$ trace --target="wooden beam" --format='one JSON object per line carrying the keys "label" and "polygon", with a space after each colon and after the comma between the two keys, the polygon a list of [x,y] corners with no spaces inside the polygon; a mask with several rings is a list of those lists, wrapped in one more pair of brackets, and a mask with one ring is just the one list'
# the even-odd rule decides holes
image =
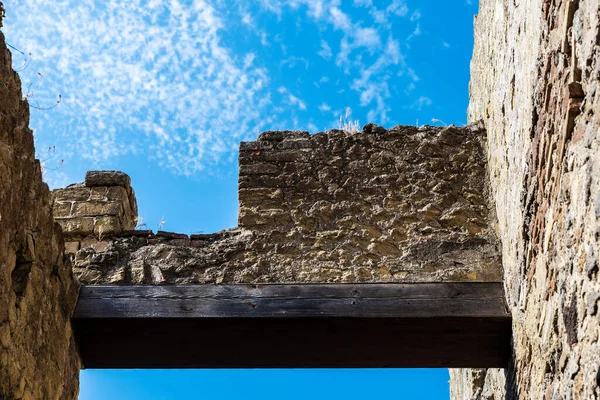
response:
{"label": "wooden beam", "polygon": [[471,367],[506,367],[510,355],[511,319],[505,307],[501,283],[427,283],[423,284],[321,284],[255,285],[140,286],[82,286],[72,323],[85,368],[270,368]]}

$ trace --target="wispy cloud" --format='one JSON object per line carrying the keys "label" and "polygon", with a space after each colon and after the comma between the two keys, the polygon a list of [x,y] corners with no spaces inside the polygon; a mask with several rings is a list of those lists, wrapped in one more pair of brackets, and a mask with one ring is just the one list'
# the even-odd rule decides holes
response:
{"label": "wispy cloud", "polygon": [[55,143],[80,157],[96,161],[145,149],[160,164],[182,174],[191,174],[202,169],[219,155],[229,151],[242,136],[254,133],[261,120],[261,113],[270,103],[266,94],[269,77],[264,69],[254,65],[252,52],[240,59],[222,44],[219,36],[224,24],[213,6],[204,0],[163,2],[134,0],[125,3],[115,0],[100,3],[89,0],[56,1],[44,0],[23,0],[13,4],[5,4],[11,11],[11,17],[5,21],[5,31],[13,43],[33,53],[36,68],[21,72],[26,82],[39,69],[45,72],[46,78],[39,94],[41,103],[52,101],[57,93],[62,94],[63,101],[60,107],[36,117],[34,122],[39,133],[38,140]]}
{"label": "wispy cloud", "polygon": [[324,40],[321,40],[320,45],[321,45],[321,49],[316,53],[325,59],[328,60],[332,57],[332,50],[328,43]]}
{"label": "wispy cloud", "polygon": [[421,96],[413,103],[412,107],[418,110],[421,110],[425,107],[427,107],[431,105],[432,103],[431,99],[425,96]]}
{"label": "wispy cloud", "polygon": [[327,103],[323,102],[319,107],[319,110],[322,112],[327,112],[331,110],[331,108]]}
{"label": "wispy cloud", "polygon": [[[56,144],[64,154],[76,156],[91,164],[130,154],[143,154],[174,173],[190,175],[231,158],[240,140],[253,138],[259,129],[308,125],[332,109],[348,105],[361,105],[370,120],[385,124],[390,118],[390,97],[414,90],[418,77],[406,64],[404,51],[408,40],[419,33],[419,10],[411,10],[403,0],[341,2],[337,0],[260,0],[251,6],[243,0],[132,0],[125,2],[114,0],[4,0],[10,12],[4,31],[11,42],[34,54],[33,66],[21,73],[24,82],[31,81],[39,69],[44,72],[44,83],[36,95],[41,103],[52,104],[60,92],[63,103],[51,112],[35,114],[31,122],[39,133],[36,140],[43,144]],[[306,87],[315,88],[325,87],[334,98],[317,98],[307,94]],[[399,37],[392,24],[405,23],[413,33],[408,37]],[[295,24],[294,42],[286,29],[291,21]],[[405,81],[402,88],[391,81],[400,77]],[[302,46],[306,53],[297,53]]]}
{"label": "wispy cloud", "polygon": [[288,103],[296,107],[301,110],[306,110],[306,104],[299,98],[293,94],[286,88],[282,86],[277,89],[279,93],[287,96]]}

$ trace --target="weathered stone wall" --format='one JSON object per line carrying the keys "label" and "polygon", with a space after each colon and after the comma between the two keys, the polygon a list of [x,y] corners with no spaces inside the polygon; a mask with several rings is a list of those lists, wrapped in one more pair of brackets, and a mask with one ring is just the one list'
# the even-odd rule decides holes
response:
{"label": "weathered stone wall", "polygon": [[53,198],[53,212],[55,220],[61,225],[65,239],[66,253],[74,253],[82,247],[106,245],[106,241],[124,230],[131,230],[135,228],[137,220],[137,203],[134,192],[131,186],[130,177],[122,172],[116,171],[88,171],[84,183],[71,185],[63,189],[57,189],[52,192]]}
{"label": "weathered stone wall", "polygon": [[0,31],[0,399],[76,399],[78,392],[78,379],[80,364],[70,325],[70,317],[77,299],[77,286],[68,263],[63,262],[63,247],[60,228],[52,219],[51,193],[42,181],[40,163],[34,156],[33,134],[29,128],[29,106],[22,98],[20,78],[12,69],[11,57]]}
{"label": "weathered stone wall", "polygon": [[600,5],[599,0],[513,1],[482,0],[475,24],[475,46],[471,69],[469,120],[483,119],[488,132],[488,150],[491,179],[499,222],[499,232],[503,245],[504,277],[508,303],[513,315],[514,360],[506,370],[452,370],[451,391],[454,399],[492,399],[515,398],[548,399],[600,399],[600,362],[599,323],[600,275],[598,271],[600,212]]}
{"label": "weathered stone wall", "polygon": [[483,143],[486,132],[476,125],[462,128],[416,127],[399,126],[389,130],[370,124],[357,134],[334,131],[310,135],[306,132],[264,132],[256,142],[242,143],[240,147],[239,209],[239,228],[211,235],[184,235],[161,232],[122,232],[102,248],[85,247],[74,256],[75,272],[83,283],[152,284],[291,282],[403,282],[500,281],[501,265],[496,237],[490,224],[490,212]]}

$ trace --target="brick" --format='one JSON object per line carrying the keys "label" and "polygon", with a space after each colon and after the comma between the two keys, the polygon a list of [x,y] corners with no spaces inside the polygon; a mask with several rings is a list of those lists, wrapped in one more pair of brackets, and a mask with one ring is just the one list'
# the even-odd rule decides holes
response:
{"label": "brick", "polygon": [[106,216],[97,218],[94,226],[94,233],[97,237],[101,238],[104,236],[110,236],[121,232],[121,224],[118,217],[110,216]]}
{"label": "brick", "polygon": [[88,202],[78,202],[74,203],[73,211],[73,215],[78,217],[99,216],[107,215],[116,216],[122,214],[122,207],[120,202],[108,202],[90,201]]}
{"label": "brick", "polygon": [[78,241],[67,241],[69,242],[65,242],[65,253],[73,254],[77,252],[80,248],[80,242]]}
{"label": "brick", "polygon": [[265,163],[257,163],[253,164],[240,165],[239,174],[242,175],[265,175],[276,174],[280,172],[280,168],[273,164]]}
{"label": "brick", "polygon": [[127,191],[125,188],[118,186],[112,186],[107,189],[107,199],[111,201],[117,201],[125,203],[129,203],[129,196]]}
{"label": "brick", "polygon": [[55,201],[85,201],[89,199],[90,195],[90,188],[84,187],[69,187],[62,189],[57,189],[52,192],[53,197]]}
{"label": "brick", "polygon": [[89,234],[93,232],[94,224],[94,219],[85,217],[74,217],[76,218],[60,219],[55,220],[60,224],[62,229],[65,236],[76,235],[85,235]]}
{"label": "brick", "polygon": [[71,214],[71,208],[72,204],[69,202],[59,202],[55,201],[53,205],[53,214],[54,218],[65,218],[70,216]]}
{"label": "brick", "polygon": [[106,170],[104,171],[87,171],[85,179],[85,185],[89,187],[102,186],[116,186],[129,187],[131,183],[131,180],[129,176],[123,172],[117,171]]}
{"label": "brick", "polygon": [[95,201],[104,201],[106,200],[106,196],[107,188],[105,187],[93,187],[91,188],[90,199],[88,200]]}

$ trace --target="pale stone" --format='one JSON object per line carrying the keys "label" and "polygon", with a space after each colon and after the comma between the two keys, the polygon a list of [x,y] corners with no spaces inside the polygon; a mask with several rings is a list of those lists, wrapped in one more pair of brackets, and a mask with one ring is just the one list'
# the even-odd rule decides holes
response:
{"label": "pale stone", "polygon": [[80,242],[78,241],[68,241],[70,242],[65,242],[65,253],[74,254],[80,249]]}
{"label": "pale stone", "polygon": [[55,220],[61,225],[63,231],[66,236],[79,235],[84,235],[89,234],[93,232],[94,222],[94,218],[76,217],[78,218],[59,219]]}
{"label": "pale stone", "polygon": [[91,190],[89,201],[105,201],[107,197],[107,192],[108,188],[104,187],[92,187]]}
{"label": "pale stone", "polygon": [[111,201],[106,202],[96,201],[91,201],[87,202],[74,202],[72,214],[78,217],[91,217],[102,216],[106,215],[117,216],[122,213],[122,207],[120,203]]}
{"label": "pale stone", "polygon": [[106,237],[112,235],[121,231],[121,226],[120,221],[118,217],[106,216],[108,217],[100,217],[96,219],[94,227],[94,234],[99,238]]}
{"label": "pale stone", "polygon": [[53,205],[53,214],[54,218],[63,218],[70,217],[71,215],[71,207],[72,203],[70,202],[61,202],[55,201]]}

